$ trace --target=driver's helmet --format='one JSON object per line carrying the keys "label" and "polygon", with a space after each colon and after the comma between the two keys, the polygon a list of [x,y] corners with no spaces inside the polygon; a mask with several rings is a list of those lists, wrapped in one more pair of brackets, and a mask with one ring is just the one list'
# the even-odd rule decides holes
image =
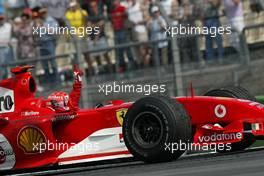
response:
{"label": "driver's helmet", "polygon": [[68,107],[69,99],[69,95],[65,92],[55,92],[53,93],[48,96],[48,101],[49,99],[51,103],[53,108],[55,109],[68,110],[69,110],[69,105]]}

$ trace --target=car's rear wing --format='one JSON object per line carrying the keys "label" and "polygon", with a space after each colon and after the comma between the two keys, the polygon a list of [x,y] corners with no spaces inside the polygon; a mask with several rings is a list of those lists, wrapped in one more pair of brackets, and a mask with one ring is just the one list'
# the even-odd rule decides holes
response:
{"label": "car's rear wing", "polygon": [[21,105],[22,105],[25,100],[29,98],[33,98],[35,96],[36,90],[36,84],[35,80],[29,70],[34,67],[30,66],[24,66],[20,67],[12,68],[11,71],[14,75],[13,77],[3,80],[0,83],[0,114],[9,113],[13,112]]}

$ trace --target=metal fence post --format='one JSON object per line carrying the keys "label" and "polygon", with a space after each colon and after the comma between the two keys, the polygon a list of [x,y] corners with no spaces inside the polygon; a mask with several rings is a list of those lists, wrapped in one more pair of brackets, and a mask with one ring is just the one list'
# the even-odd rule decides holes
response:
{"label": "metal fence post", "polygon": [[[75,37],[74,44],[75,42],[76,51],[76,55],[74,63],[75,64],[79,67],[77,68],[81,68],[82,70],[81,63],[82,55],[81,40],[77,37]],[[83,93],[82,95],[80,101],[80,107],[82,107],[83,108],[85,104],[85,100],[83,96]],[[83,87],[87,87],[86,79],[84,78],[83,81]],[[82,91],[83,92],[84,88]],[[85,73],[84,76],[85,77]]]}
{"label": "metal fence post", "polygon": [[240,33],[242,34],[239,34],[240,45],[241,51],[239,51],[241,59],[242,59],[241,61],[242,63],[240,64],[245,65],[249,65],[250,61],[250,54],[246,38],[245,33],[246,29],[244,28],[242,32]]}
{"label": "metal fence post", "polygon": [[80,64],[82,52],[80,41],[80,39],[77,39],[76,42],[76,46],[75,44],[76,50],[76,55],[74,63],[79,66],[77,67],[80,67]]}
{"label": "metal fence post", "polygon": [[[177,38],[170,36],[171,40],[171,46],[173,54],[172,53],[173,61],[173,82],[175,90],[175,96],[180,96],[184,95],[183,83],[181,66],[179,49],[178,47],[178,43]],[[160,11],[162,15],[165,19],[169,26],[173,27],[173,23],[172,21],[168,16],[165,10],[162,6],[159,1],[156,1],[156,2],[160,9]]]}
{"label": "metal fence post", "polygon": [[174,76],[174,81],[173,81],[176,94],[175,96],[180,96],[184,95],[183,81],[182,76],[181,64],[180,59],[180,55],[178,46],[177,42],[177,38],[173,38],[173,36],[171,42],[173,54],[173,69],[174,73],[173,78]]}
{"label": "metal fence post", "polygon": [[161,80],[160,64],[160,61],[158,47],[158,43],[154,43],[152,44],[153,46],[153,50],[154,64],[156,69],[157,75],[158,84],[160,84]]}

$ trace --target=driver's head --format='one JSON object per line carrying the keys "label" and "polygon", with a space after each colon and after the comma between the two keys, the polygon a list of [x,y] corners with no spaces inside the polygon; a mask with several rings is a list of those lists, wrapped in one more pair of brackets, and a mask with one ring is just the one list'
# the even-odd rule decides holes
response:
{"label": "driver's head", "polygon": [[63,92],[55,92],[51,94],[48,97],[48,99],[53,103],[51,104],[55,107],[53,108],[62,108],[66,110],[70,109],[69,108],[68,106],[69,100],[69,95],[67,93]]}

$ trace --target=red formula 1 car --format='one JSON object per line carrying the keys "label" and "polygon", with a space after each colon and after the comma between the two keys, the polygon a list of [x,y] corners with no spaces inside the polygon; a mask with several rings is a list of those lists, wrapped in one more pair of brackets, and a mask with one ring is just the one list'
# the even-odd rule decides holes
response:
{"label": "red formula 1 car", "polygon": [[[79,109],[75,107],[63,108],[58,108],[60,103],[53,100],[35,97],[36,87],[35,81],[28,69],[32,67],[25,66],[12,69],[14,77],[4,80],[0,82],[0,170],[5,170],[40,167],[54,165],[61,165],[128,157],[133,156],[146,162],[161,162],[176,159],[184,153],[185,149],[181,150],[176,144],[185,143],[194,143],[191,145],[224,144],[223,151],[243,150],[252,144],[256,138],[264,137],[264,105],[255,102],[255,98],[242,88],[236,87],[228,87],[209,91],[203,96],[195,96],[171,98],[160,96],[149,96],[134,102],[126,103],[120,100],[112,101],[110,105],[87,109]],[[58,94],[53,94],[54,98],[59,98]]]}

